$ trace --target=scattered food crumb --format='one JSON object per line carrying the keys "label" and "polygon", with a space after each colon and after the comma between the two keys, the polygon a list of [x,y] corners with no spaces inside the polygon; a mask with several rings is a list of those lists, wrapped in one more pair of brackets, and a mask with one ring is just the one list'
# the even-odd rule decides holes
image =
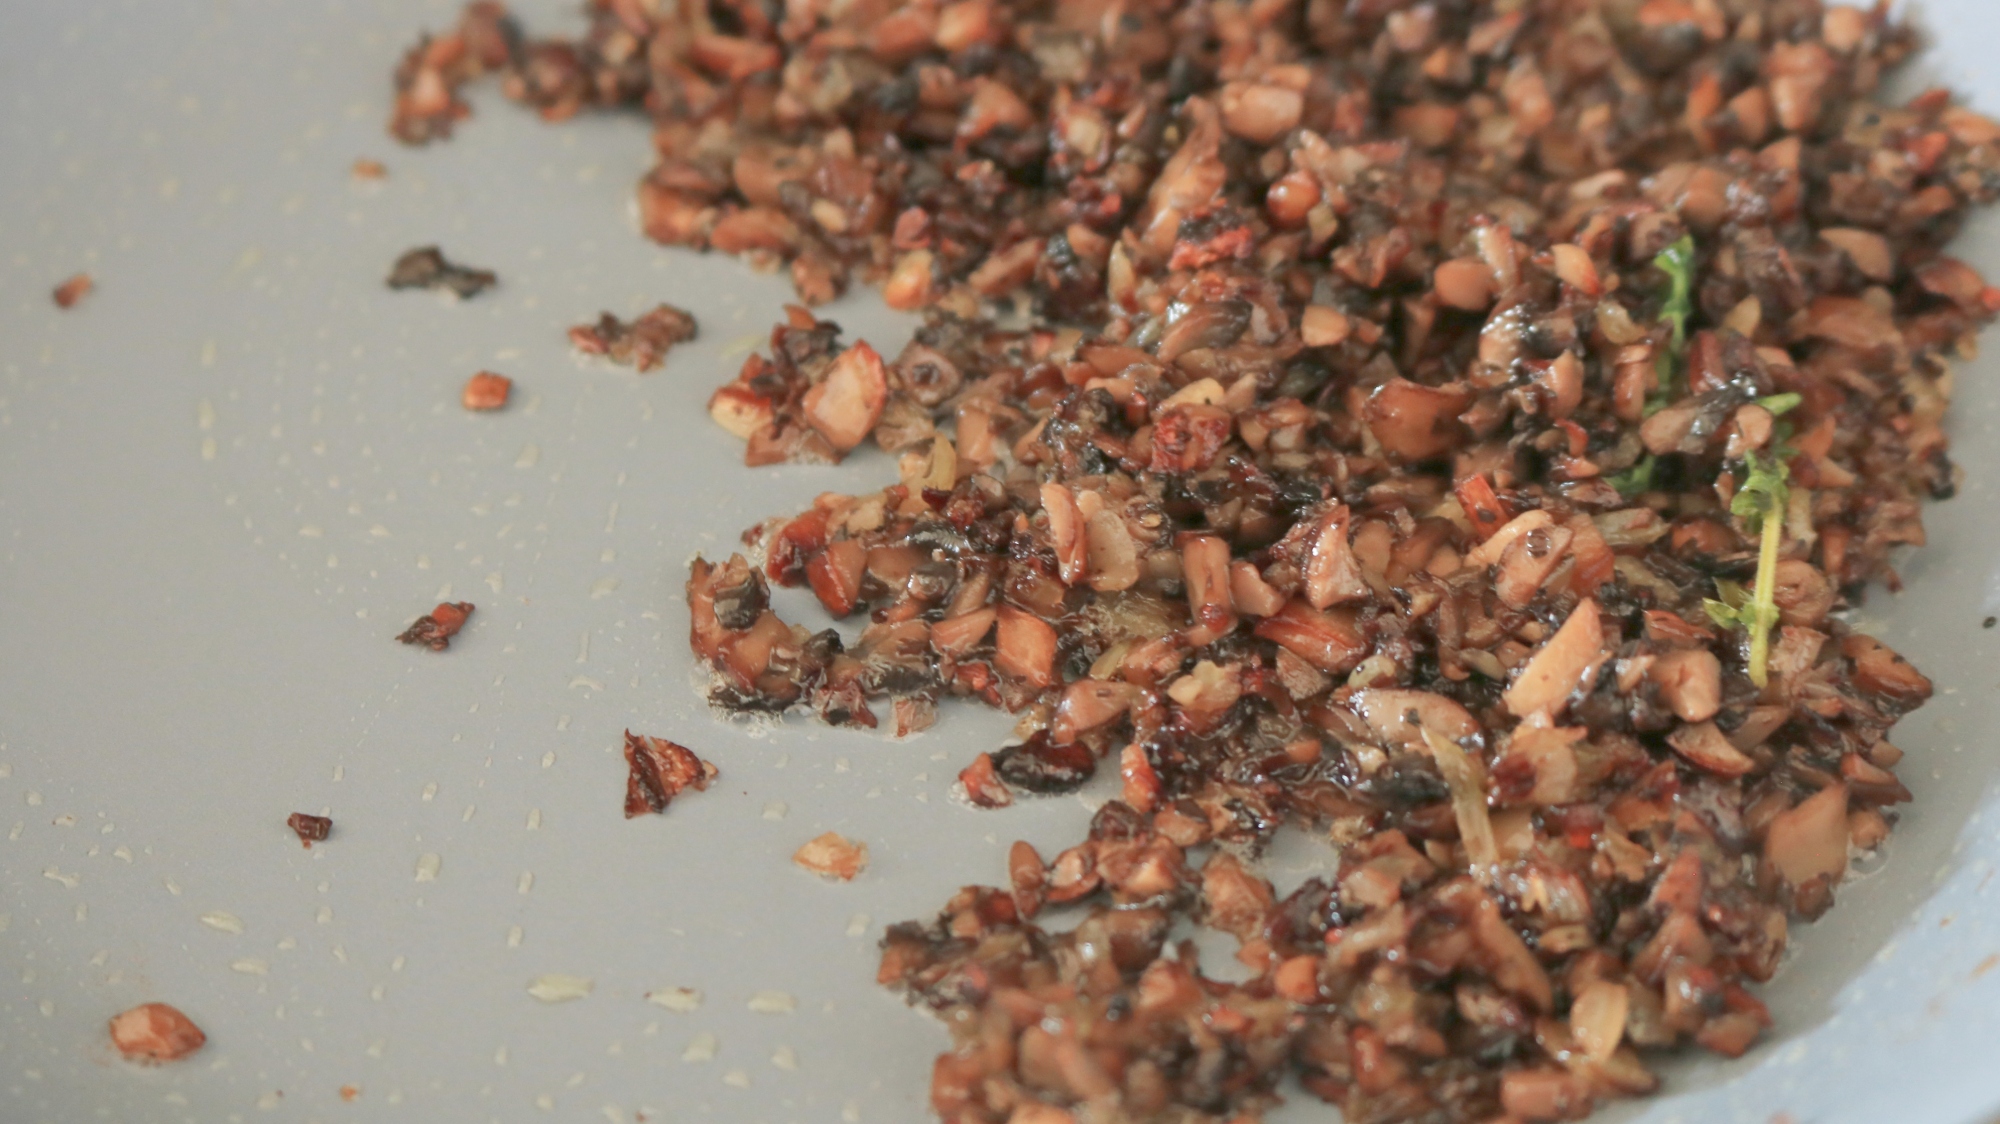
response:
{"label": "scattered food crumb", "polygon": [[353,1085],[342,1085],[338,1092],[340,1097],[343,1102],[351,1103],[359,1098],[360,1092],[359,1088]]}
{"label": "scattered food crumb", "polygon": [[751,1012],[763,1014],[791,1014],[797,1007],[796,997],[787,992],[776,990],[766,990],[755,993],[749,1000],[747,1006]]}
{"label": "scattered food crumb", "polygon": [[716,767],[700,758],[687,748],[669,740],[634,734],[628,729],[625,733],[625,756],[630,770],[623,814],[629,819],[642,814],[663,812],[675,796],[689,786],[700,792],[719,774]]}
{"label": "scattered food crumb", "polygon": [[176,1060],[200,1048],[206,1042],[206,1035],[186,1015],[168,1004],[153,1002],[134,1007],[112,1018],[109,1023],[110,1036],[117,1049],[128,1060],[156,1063]]}
{"label": "scattered food crumb", "polygon": [[1996,623],[2000,623],[2000,617],[1990,616],[1986,616],[1982,622],[1982,628],[1991,629],[1995,627]]}
{"label": "scattered food crumb", "polygon": [[844,881],[853,880],[867,865],[867,848],[865,843],[857,843],[833,832],[827,832],[800,847],[793,856],[794,863],[814,873]]}
{"label": "scattered food crumb", "polygon": [[55,304],[60,308],[66,310],[73,307],[94,289],[94,280],[88,273],[79,273],[64,281],[54,289],[52,294]]}
{"label": "scattered food crumb", "polygon": [[296,811],[288,817],[287,824],[297,835],[305,848],[310,849],[313,842],[322,841],[328,838],[332,824],[331,818]]}
{"label": "scattered food crumb", "polygon": [[431,613],[419,618],[396,638],[402,643],[425,646],[434,651],[447,650],[451,638],[457,634],[476,607],[470,602],[442,602]]}
{"label": "scattered food crumb", "polygon": [[387,168],[382,162],[368,158],[359,158],[354,161],[350,172],[354,178],[366,180],[380,180],[387,177]]}
{"label": "scattered food crumb", "polygon": [[606,356],[615,363],[630,366],[642,372],[658,367],[675,344],[695,339],[698,325],[692,315],[674,306],[663,303],[628,324],[606,311],[595,325],[579,325],[569,329],[569,338],[576,349],[589,354]]}
{"label": "scattered food crumb", "polygon": [[527,990],[529,995],[545,1003],[563,1002],[582,998],[589,995],[594,989],[594,980],[586,977],[557,973],[551,973],[539,977],[531,983]]}
{"label": "scattered food crumb", "polygon": [[481,371],[470,377],[464,386],[462,393],[462,403],[465,409],[473,411],[492,411],[501,409],[507,404],[513,383],[509,377],[489,371]]}
{"label": "scattered food crumb", "polygon": [[870,925],[870,917],[864,913],[857,913],[851,917],[845,931],[848,937],[859,937],[865,935]]}
{"label": "scattered food crumb", "polygon": [[737,1088],[748,1088],[751,1083],[748,1073],[740,1069],[734,1069],[727,1072],[724,1077],[724,1083]]}
{"label": "scattered food crumb", "polygon": [[424,288],[429,289],[447,288],[462,298],[470,298],[498,284],[497,274],[492,271],[461,266],[448,261],[436,245],[409,250],[397,259],[385,283],[392,289]]}
{"label": "scattered food crumb", "polygon": [[204,913],[199,917],[201,923],[213,929],[227,933],[241,935],[244,931],[244,924],[238,916],[226,911],[217,910]]}
{"label": "scattered food crumb", "polygon": [[691,1013],[699,1008],[703,1000],[703,993],[698,989],[686,987],[675,987],[654,990],[646,994],[646,999],[655,1005],[680,1013]]}
{"label": "scattered food crumb", "polygon": [[719,1045],[717,1037],[713,1032],[703,1031],[694,1036],[682,1053],[682,1062],[706,1062],[715,1058]]}
{"label": "scattered food crumb", "polygon": [[436,853],[425,853],[418,858],[413,879],[418,882],[435,882],[441,868],[441,856]]}
{"label": "scattered food crumb", "polygon": [[777,1068],[788,1071],[794,1071],[798,1069],[798,1061],[796,1053],[791,1046],[781,1044],[774,1052],[771,1058],[772,1064]]}
{"label": "scattered food crumb", "polygon": [[784,819],[788,811],[788,807],[784,801],[770,801],[763,807],[762,818],[775,821]]}

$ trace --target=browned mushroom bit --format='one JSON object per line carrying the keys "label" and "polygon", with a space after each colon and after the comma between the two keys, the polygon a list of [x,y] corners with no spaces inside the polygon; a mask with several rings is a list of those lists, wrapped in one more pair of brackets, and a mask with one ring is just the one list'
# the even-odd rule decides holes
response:
{"label": "browned mushroom bit", "polygon": [[506,376],[488,371],[475,372],[468,380],[461,390],[461,403],[465,409],[473,411],[492,411],[504,408],[511,394],[512,380]]}
{"label": "browned mushroom bit", "polygon": [[865,342],[842,347],[839,325],[819,320],[795,305],[771,334],[771,357],[749,356],[733,382],[715,391],[708,408],[714,421],[746,442],[745,463],[752,466],[790,462],[836,463],[873,434],[884,447],[895,450],[931,433],[930,413],[900,395],[891,414],[891,373],[879,354]]}
{"label": "browned mushroom bit", "polygon": [[460,631],[475,607],[471,602],[441,603],[430,613],[418,618],[402,633],[395,638],[402,643],[425,646],[434,651],[442,651],[448,648],[452,637]]}
{"label": "browned mushroom bit", "polygon": [[296,812],[288,815],[287,824],[298,837],[305,848],[310,849],[314,842],[327,840],[332,827],[332,820],[327,817],[305,813]]}
{"label": "browned mushroom bit", "polygon": [[665,739],[633,734],[628,729],[625,733],[624,752],[629,772],[624,805],[624,816],[629,819],[643,814],[664,812],[674,797],[687,788],[702,792],[719,773],[715,766],[701,759],[686,747]]}
{"label": "browned mushroom bit", "polygon": [[607,356],[614,363],[632,367],[641,372],[660,366],[673,345],[695,339],[698,325],[692,315],[674,306],[663,303],[627,324],[608,312],[603,313],[596,325],[579,325],[569,329],[569,339],[580,352]]}
{"label": "browned mushroom bit", "polygon": [[77,305],[94,289],[94,280],[88,273],[79,273],[65,280],[52,291],[52,299],[59,309],[67,310]]}
{"label": "browned mushroom bit", "polygon": [[462,298],[470,298],[498,284],[497,274],[492,271],[461,266],[450,262],[435,245],[411,249],[398,257],[385,283],[392,289],[424,288],[449,290]]}
{"label": "browned mushroom bit", "polygon": [[179,1010],[165,1003],[152,1002],[140,1005],[121,1013],[109,1021],[109,1033],[113,1044],[127,1060],[151,1064],[177,1060],[197,1050],[205,1044],[206,1036],[195,1023]]}
{"label": "browned mushroom bit", "polygon": [[[638,190],[650,237],[785,264],[808,305],[860,278],[926,319],[910,346],[886,355],[796,308],[709,406],[754,463],[837,460],[870,439],[896,457],[896,482],[868,495],[827,494],[749,534],[745,554],[693,564],[691,640],[725,708],[812,711],[833,724],[903,727],[952,694],[1018,714],[1020,744],[968,757],[960,781],[977,806],[1070,789],[1115,766],[1119,791],[1082,843],[1048,858],[1016,845],[1003,886],[966,888],[935,923],[891,929],[880,977],[943,1014],[955,1041],[935,1067],[932,1106],[950,1124],[1095,1118],[1215,1122],[1257,1112],[1286,1072],[1357,1121],[1559,1120],[1656,1084],[1641,1052],[1685,1043],[1739,1055],[1769,1022],[1754,992],[1782,956],[1790,919],[1829,907],[1854,847],[1880,843],[1905,799],[1889,728],[1931,693],[1921,673],[1837,616],[1923,534],[1919,504],[1957,486],[1942,427],[1954,361],[2000,306],[2000,292],[1941,250],[1970,208],[2000,195],[2000,128],[1935,92],[1884,105],[1875,90],[1914,40],[1883,13],[1802,0],[1388,3],[800,5],[601,3],[578,42],[525,48],[508,89],[538,107],[638,104],[652,114],[658,162]],[[1344,844],[1324,876],[1281,894],[1240,860],[1291,822]],[[1224,984],[1166,936],[1182,917],[1234,934],[1250,979]],[[788,624],[769,609],[769,583],[808,588],[847,633]],[[984,317],[1006,303],[1040,315],[1009,329]]]}
{"label": "browned mushroom bit", "polygon": [[867,867],[868,849],[866,845],[829,831],[803,844],[793,855],[793,862],[802,868],[824,877],[842,881],[851,881]]}
{"label": "browned mushroom bit", "polygon": [[461,85],[485,73],[511,67],[523,58],[519,29],[502,4],[483,0],[468,4],[457,27],[435,37],[427,35],[405,53],[394,74],[395,103],[388,131],[407,144],[420,144],[450,136],[454,123],[470,114],[470,108],[457,96]]}

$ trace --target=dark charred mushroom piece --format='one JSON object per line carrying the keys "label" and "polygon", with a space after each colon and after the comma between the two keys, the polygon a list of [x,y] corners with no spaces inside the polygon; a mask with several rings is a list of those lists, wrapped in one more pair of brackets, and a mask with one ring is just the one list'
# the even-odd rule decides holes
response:
{"label": "dark charred mushroom piece", "polygon": [[498,284],[497,274],[492,271],[461,266],[450,262],[435,245],[408,250],[396,260],[386,282],[391,289],[446,289],[466,300]]}
{"label": "dark charred mushroom piece", "polygon": [[443,651],[448,648],[451,640],[462,628],[475,608],[471,602],[441,603],[430,613],[416,619],[397,639],[402,643],[425,646],[434,651]]}

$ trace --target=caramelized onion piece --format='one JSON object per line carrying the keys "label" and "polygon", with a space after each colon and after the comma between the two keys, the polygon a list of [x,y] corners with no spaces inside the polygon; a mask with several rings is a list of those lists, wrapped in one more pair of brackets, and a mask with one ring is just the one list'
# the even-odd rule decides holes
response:
{"label": "caramelized onion piece", "polygon": [[1500,857],[1487,804],[1484,770],[1457,742],[1424,726],[1421,730],[1424,744],[1428,747],[1450,792],[1451,805],[1468,862],[1475,876],[1482,877],[1496,866]]}

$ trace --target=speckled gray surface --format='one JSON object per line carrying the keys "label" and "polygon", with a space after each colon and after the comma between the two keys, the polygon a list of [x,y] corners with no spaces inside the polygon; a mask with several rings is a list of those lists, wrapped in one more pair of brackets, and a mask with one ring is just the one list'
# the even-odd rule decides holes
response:
{"label": "speckled gray surface", "polygon": [[[772,512],[883,477],[879,454],[836,469],[746,470],[699,409],[709,389],[768,328],[788,287],[727,260],[661,252],[632,234],[627,199],[648,147],[631,119],[546,127],[485,95],[455,143],[410,152],[383,136],[387,69],[415,27],[445,23],[452,4],[301,0],[106,4],[13,0],[0,9],[0,1121],[502,1120],[920,1121],[937,1028],[873,986],[873,943],[884,921],[926,914],[963,880],[996,878],[1013,837],[1051,845],[1080,831],[1088,802],[1057,799],[979,814],[947,800],[956,766],[1005,729],[994,715],[964,710],[904,744],[799,724],[770,729],[717,721],[695,698],[678,593],[685,559]],[[1988,360],[1968,366],[1954,428],[1970,478],[1962,496],[1929,516],[1935,544],[1908,564],[1909,593],[1873,600],[1865,616],[1937,678],[1941,697],[1898,731],[1918,802],[1884,867],[1850,889],[1769,992],[1781,1029],[1743,1062],[1678,1064],[1667,1096],[1616,1115],[1656,1121],[1976,1121],[2000,1104],[2000,899],[1994,742],[2000,635],[1978,627],[2000,604],[1993,521],[2000,403]],[[561,329],[606,307],[631,314],[663,298],[696,311],[705,335],[646,377],[572,358]],[[721,784],[660,817],[624,822],[619,734],[626,726],[688,740],[721,765]],[[135,1070],[110,1056],[103,1020],[150,998],[179,1004],[210,1032],[208,1049],[173,1068]],[[501,289],[466,304],[383,290],[379,277],[404,247],[429,241],[504,276]],[[1984,0],[1930,4],[1951,79],[2000,105],[1982,50],[2000,29]],[[788,865],[791,848],[827,828],[867,840],[875,862],[854,885],[823,885]],[[481,606],[466,634],[442,657],[388,639],[445,591]],[[454,404],[458,383],[482,366],[517,379],[514,408],[470,417]],[[899,323],[867,296],[833,310],[852,331],[895,346]],[[331,812],[337,837],[305,852],[282,826],[290,810]],[[591,995],[550,1005],[527,990],[554,972],[593,979]],[[79,269],[100,288],[72,313],[53,309],[48,288]],[[1275,859],[1278,880],[1293,883],[1325,855],[1303,846]],[[1985,221],[1968,256],[2000,265],[2000,226]],[[566,3],[521,4],[540,29],[571,25]],[[649,990],[700,988],[692,1013],[646,1002]],[[362,155],[386,161],[388,180],[357,186],[347,168]],[[791,1013],[753,1012],[751,997],[773,989],[797,998]],[[1310,1101],[1272,1119],[1326,1119]]]}

